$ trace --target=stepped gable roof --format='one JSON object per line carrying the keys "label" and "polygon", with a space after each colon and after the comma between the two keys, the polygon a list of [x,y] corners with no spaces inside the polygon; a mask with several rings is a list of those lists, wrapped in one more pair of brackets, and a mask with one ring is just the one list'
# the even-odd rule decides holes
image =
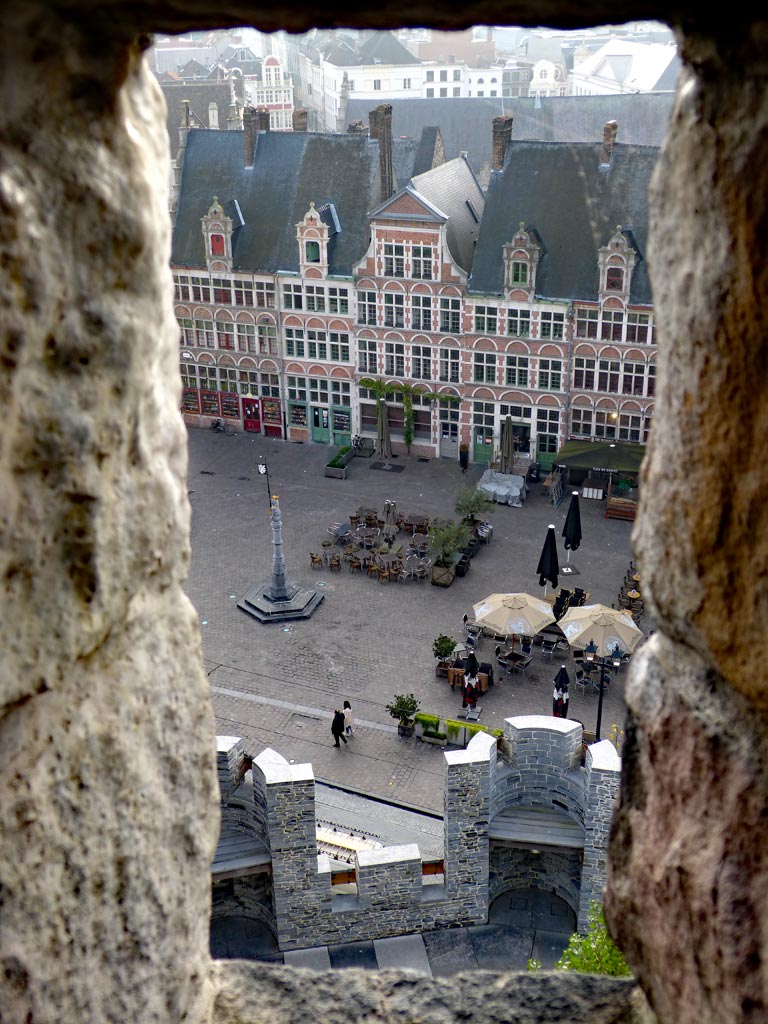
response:
{"label": "stepped gable roof", "polygon": [[472,268],[475,246],[482,219],[485,200],[484,194],[466,157],[459,157],[413,178],[411,183],[414,189],[448,217],[447,232],[447,242],[455,262],[468,273]]}
{"label": "stepped gable roof", "polygon": [[233,268],[262,272],[299,271],[296,224],[304,217],[312,200],[318,209],[332,203],[340,228],[328,242],[329,274],[350,275],[368,240],[367,212],[374,203],[379,189],[378,144],[365,137],[303,133],[259,133],[253,168],[244,167],[243,131],[190,130],[184,160],[177,214],[172,239],[172,263],[182,266],[207,266],[201,224],[215,194],[223,205],[236,200],[244,223],[233,237]]}
{"label": "stepped gable roof", "polygon": [[[490,167],[493,118],[505,114],[514,116],[513,139],[561,142],[591,142],[601,138],[604,125],[611,120],[619,121],[622,143],[629,144],[659,146],[663,143],[675,96],[663,93],[607,96],[523,98],[456,97],[429,99],[423,98],[403,99],[382,97],[381,102],[391,103],[393,110],[392,134],[394,139],[403,136],[419,139],[425,126],[439,126],[445,147],[446,158],[451,159],[466,151],[473,169],[485,184],[484,170]],[[371,101],[350,97],[346,113],[347,123],[358,119],[367,124]]]}
{"label": "stepped gable roof", "polygon": [[503,245],[510,241],[520,222],[535,230],[546,248],[537,273],[536,295],[547,298],[597,300],[598,249],[606,245],[619,224],[640,255],[632,276],[631,301],[640,304],[652,303],[646,258],[648,227],[648,184],[659,153],[658,148],[615,144],[609,169],[600,168],[602,144],[570,144],[511,141],[503,170],[492,173],[468,291],[480,294],[501,295],[503,288]]}

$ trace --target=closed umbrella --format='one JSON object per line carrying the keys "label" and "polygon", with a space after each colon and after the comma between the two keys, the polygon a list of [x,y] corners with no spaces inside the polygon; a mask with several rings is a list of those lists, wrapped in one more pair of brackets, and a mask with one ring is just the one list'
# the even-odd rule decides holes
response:
{"label": "closed umbrella", "polygon": [[511,416],[507,415],[502,430],[500,446],[500,472],[503,474],[511,474],[513,471],[514,459],[514,441],[512,421]]}
{"label": "closed umbrella", "polygon": [[388,464],[392,457],[391,442],[388,420],[387,406],[383,400],[379,400],[377,412],[377,444],[379,453],[382,460]]}
{"label": "closed umbrella", "polygon": [[393,500],[385,500],[384,505],[384,524],[385,522],[384,533],[385,539],[390,543],[396,535],[398,530],[397,523],[397,513],[396,502]]}
{"label": "closed umbrella", "polygon": [[539,575],[539,585],[545,587],[545,596],[547,583],[551,583],[553,587],[557,587],[559,568],[555,531],[555,526],[550,523],[536,571]]}
{"label": "closed umbrella", "polygon": [[601,604],[594,604],[569,609],[557,623],[571,646],[584,647],[591,642],[596,645],[598,658],[611,658],[616,647],[627,653],[631,652],[643,636],[642,632],[635,624],[629,615]]}
{"label": "closed umbrella", "polygon": [[464,667],[466,677],[477,677],[479,670],[479,662],[474,652],[472,650],[467,656]]}
{"label": "closed umbrella", "polygon": [[473,606],[475,625],[486,626],[499,634],[508,635],[512,634],[533,636],[555,620],[551,606],[540,598],[524,593],[492,594]]}
{"label": "closed umbrella", "polygon": [[[582,535],[578,491],[572,491],[571,501],[563,528],[562,535],[564,539],[564,545],[567,552],[567,567],[570,563],[570,559],[571,551],[579,548],[582,539]],[[568,573],[573,570],[563,566],[563,573]]]}

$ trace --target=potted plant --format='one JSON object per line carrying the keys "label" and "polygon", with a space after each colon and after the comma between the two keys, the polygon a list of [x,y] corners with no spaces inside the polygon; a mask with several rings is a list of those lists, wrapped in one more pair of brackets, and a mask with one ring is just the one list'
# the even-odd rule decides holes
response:
{"label": "potted plant", "polygon": [[444,586],[450,586],[455,578],[455,565],[459,552],[469,543],[469,529],[465,522],[458,523],[448,522],[436,526],[430,531],[429,540],[429,550],[433,560],[431,581],[433,585]]}
{"label": "potted plant", "polygon": [[474,524],[477,514],[484,512],[491,508],[492,504],[478,487],[463,487],[458,493],[454,507],[456,512],[471,526]]}
{"label": "potted plant", "polygon": [[346,479],[347,473],[346,467],[353,458],[355,453],[351,445],[340,448],[325,465],[325,476],[340,479]]}
{"label": "potted plant", "polygon": [[456,646],[456,641],[451,637],[441,633],[433,642],[433,653],[437,661],[435,673],[438,677],[442,676],[447,677],[449,664],[449,660]]}
{"label": "potted plant", "polygon": [[398,721],[398,736],[412,736],[414,728],[415,716],[419,709],[420,705],[414,693],[395,695],[393,701],[385,706],[388,713]]}

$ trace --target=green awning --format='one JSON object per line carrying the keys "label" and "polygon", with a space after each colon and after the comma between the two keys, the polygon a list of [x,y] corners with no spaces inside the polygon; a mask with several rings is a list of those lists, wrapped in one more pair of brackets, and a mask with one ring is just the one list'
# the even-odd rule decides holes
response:
{"label": "green awning", "polygon": [[597,470],[616,472],[637,473],[645,453],[645,445],[622,442],[613,442],[567,441],[554,458],[554,464],[576,469]]}

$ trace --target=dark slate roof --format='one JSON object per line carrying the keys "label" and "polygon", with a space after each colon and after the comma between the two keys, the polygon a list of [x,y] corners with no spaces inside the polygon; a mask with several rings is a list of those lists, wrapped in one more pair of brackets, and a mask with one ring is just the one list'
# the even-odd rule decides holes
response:
{"label": "dark slate roof", "polygon": [[435,164],[437,155],[436,150],[440,149],[442,145],[439,126],[428,126],[422,129],[420,142],[416,151],[414,161],[413,174],[418,175],[432,169]]}
{"label": "dark slate roof", "polygon": [[414,139],[408,138],[393,138],[392,143],[393,167],[397,189],[403,188],[410,180],[415,172],[417,145]]}
{"label": "dark slate roof", "polygon": [[383,32],[377,31],[372,33],[359,48],[362,65],[378,64],[395,65],[416,65],[421,63],[390,31]]}
{"label": "dark slate roof", "polygon": [[493,172],[486,197],[485,211],[468,290],[482,294],[501,294],[503,285],[502,245],[510,241],[520,222],[536,230],[546,250],[538,268],[536,294],[548,298],[597,300],[597,249],[607,244],[619,224],[639,251],[640,259],[632,276],[631,302],[648,305],[652,301],[646,261],[649,180],[659,152],[657,148],[616,144],[609,171],[599,169],[601,145],[511,142],[503,171]]}
{"label": "dark slate roof", "polygon": [[[513,139],[561,142],[599,142],[606,121],[618,121],[618,141],[625,144],[661,146],[675,99],[670,93],[607,96],[532,98],[481,98],[403,99],[382,97],[381,102],[391,103],[393,110],[393,137],[406,136],[419,140],[423,127],[436,125],[440,127],[447,160],[458,156],[466,150],[473,168],[484,183],[490,166],[492,121],[495,116],[510,114],[514,117]],[[358,119],[367,124],[371,101],[350,97],[346,114],[346,123]]]}
{"label": "dark slate roof", "polygon": [[166,103],[166,124],[171,143],[171,154],[175,157],[179,144],[179,128],[182,116],[181,107],[182,100],[189,100],[190,112],[196,120],[207,127],[209,126],[209,106],[212,102],[218,104],[219,128],[226,128],[226,123],[231,103],[231,87],[228,81],[219,82],[207,80],[195,82],[161,82],[161,87]]}
{"label": "dark slate roof", "polygon": [[449,218],[447,228],[447,243],[455,260],[467,273],[472,269],[475,244],[479,232],[485,200],[483,192],[467,160],[460,156],[412,179],[412,187]]}
{"label": "dark slate roof", "polygon": [[260,132],[253,168],[244,168],[242,131],[213,131],[200,129],[189,131],[172,245],[172,262],[177,265],[206,266],[200,218],[206,214],[215,194],[223,205],[236,200],[245,223],[233,240],[234,267],[254,271],[299,270],[296,226],[314,201],[317,208],[332,202],[341,228],[329,242],[329,273],[348,276],[366,248],[368,237],[367,212],[376,203],[379,193],[378,144],[365,137],[283,132]]}

